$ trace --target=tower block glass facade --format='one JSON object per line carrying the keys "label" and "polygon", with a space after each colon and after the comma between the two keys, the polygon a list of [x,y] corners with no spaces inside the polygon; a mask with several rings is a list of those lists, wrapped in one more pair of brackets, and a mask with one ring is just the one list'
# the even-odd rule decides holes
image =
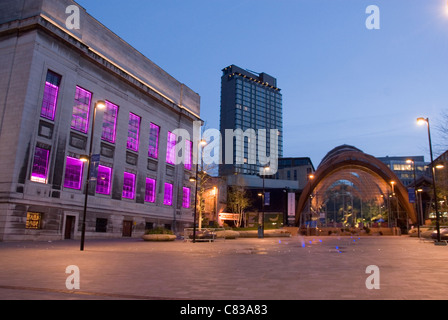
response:
{"label": "tower block glass facade", "polygon": [[[277,152],[280,159],[283,155],[283,131],[282,98],[281,90],[277,86],[277,79],[265,73],[257,74],[251,71],[250,72],[234,65],[232,65],[223,69],[221,93],[221,107],[220,128],[223,139],[223,146],[226,145],[225,136],[228,129],[234,130],[241,129],[244,135],[244,143],[235,139],[233,146],[233,164],[226,163],[220,166],[220,175],[240,174],[258,175],[263,165],[257,159],[256,163],[249,160],[258,154],[256,148],[265,141],[267,155],[271,154],[270,129],[278,130],[278,148]],[[223,147],[223,159],[226,159],[226,153],[230,151]],[[255,131],[257,141],[250,141],[255,137],[249,133]],[[259,131],[266,130],[266,135]]]}

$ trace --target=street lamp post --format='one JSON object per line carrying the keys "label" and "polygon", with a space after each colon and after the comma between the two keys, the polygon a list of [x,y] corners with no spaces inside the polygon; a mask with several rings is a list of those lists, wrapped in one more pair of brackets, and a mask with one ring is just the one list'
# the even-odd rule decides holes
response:
{"label": "street lamp post", "polygon": [[218,212],[218,189],[217,187],[213,187],[213,201],[214,199],[213,208],[213,221],[216,222],[218,217],[217,210]]}
{"label": "street lamp post", "polygon": [[420,227],[421,223],[420,218],[418,200],[418,194],[416,180],[416,167],[415,160],[411,159],[409,159],[405,162],[410,163],[412,163],[413,169],[414,190],[415,199],[414,204],[415,209],[416,207],[417,218],[417,222],[418,238],[420,238]]}
{"label": "street lamp post", "polygon": [[196,167],[196,174],[195,178],[191,178],[190,181],[196,180],[195,181],[195,201],[194,216],[193,237],[193,243],[196,243],[196,239],[197,227],[196,228],[197,222],[197,209],[198,203],[197,205],[198,189],[198,185],[199,175],[198,177],[199,169],[199,153],[200,155],[200,160],[202,164],[202,153],[203,147],[208,143],[204,140],[201,140],[198,144],[197,152]]}
{"label": "street lamp post", "polygon": [[430,150],[431,162],[431,169],[433,186],[434,200],[434,205],[436,213],[436,221],[437,239],[437,243],[441,243],[440,222],[440,217],[438,208],[437,193],[435,177],[435,166],[433,156],[432,143],[431,138],[430,127],[429,118],[418,118],[416,122],[420,125],[424,125],[425,124],[427,125],[428,133],[428,137]]}
{"label": "street lamp post", "polygon": [[92,123],[90,137],[90,141],[89,152],[88,156],[87,156],[82,159],[84,162],[88,162],[87,177],[85,188],[85,194],[83,214],[82,230],[81,235],[80,251],[84,251],[85,241],[86,225],[87,207],[89,188],[89,184],[91,177],[91,168],[93,148],[93,144],[94,134],[96,115],[97,109],[104,109],[106,106],[105,101],[100,100],[95,103],[94,107]]}
{"label": "street lamp post", "polygon": [[263,167],[263,183],[262,202],[262,211],[261,224],[261,228],[259,228],[259,233],[258,237],[261,239],[264,238],[264,232],[265,214],[265,181],[266,171],[269,171],[271,167],[267,166],[265,167]]}
{"label": "street lamp post", "polygon": [[[394,216],[395,221],[394,225],[394,229],[395,231],[397,227],[398,228],[399,210],[398,198],[396,196],[395,190],[395,186],[396,182],[395,181],[391,181],[392,191],[392,195],[391,193],[392,198],[395,198],[396,202],[396,213]],[[392,205],[391,207],[391,211],[393,214]]]}
{"label": "street lamp post", "polygon": [[[311,194],[308,200],[309,204],[308,209],[308,219],[310,219],[310,220],[307,221],[312,221],[311,220],[311,211],[312,201],[313,195]],[[308,173],[307,179],[308,183],[313,182],[311,181],[315,179],[315,175],[314,173],[310,173],[309,175]],[[302,221],[302,225],[304,223],[306,224],[307,222],[306,218],[305,221]],[[308,225],[307,227],[307,234],[308,232]]]}
{"label": "street lamp post", "polygon": [[417,191],[418,195],[419,209],[419,217],[420,221],[422,224],[423,226],[424,218],[423,211],[422,194],[424,190],[422,189],[424,188],[419,188]]}

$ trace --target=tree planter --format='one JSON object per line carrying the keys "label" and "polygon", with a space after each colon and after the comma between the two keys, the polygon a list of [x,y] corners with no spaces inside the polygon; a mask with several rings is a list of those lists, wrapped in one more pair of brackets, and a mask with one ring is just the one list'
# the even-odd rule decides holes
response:
{"label": "tree planter", "polygon": [[[268,230],[265,229],[264,233],[264,237],[266,238],[273,237],[291,237],[291,232],[282,229]],[[239,231],[241,239],[242,238],[257,238],[258,236],[258,230],[241,230]]]}
{"label": "tree planter", "polygon": [[217,231],[216,234],[217,238],[231,239],[235,239],[239,238],[240,234],[239,232],[231,230],[226,230],[222,231]]}
{"label": "tree planter", "polygon": [[147,235],[142,236],[143,240],[148,241],[160,242],[165,241],[175,241],[177,237],[175,236],[177,235],[161,234],[147,234]]}

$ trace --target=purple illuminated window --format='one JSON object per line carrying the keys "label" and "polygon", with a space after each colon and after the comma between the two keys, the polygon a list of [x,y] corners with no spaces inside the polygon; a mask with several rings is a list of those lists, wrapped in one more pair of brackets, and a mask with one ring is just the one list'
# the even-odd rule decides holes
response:
{"label": "purple illuminated window", "polygon": [[183,188],[183,200],[182,204],[183,208],[190,208],[190,196],[191,192],[190,188],[184,187]]}
{"label": "purple illuminated window", "polygon": [[61,80],[61,76],[60,76],[55,73],[48,71],[45,85],[41,111],[41,117],[54,121],[56,111],[59,88]]}
{"label": "purple illuminated window", "polygon": [[98,173],[97,182],[96,193],[100,194],[109,195],[110,195],[111,180],[112,174],[112,169],[108,167],[102,166],[100,165],[98,168]]}
{"label": "purple illuminated window", "polygon": [[65,188],[79,190],[81,189],[83,172],[84,163],[81,160],[69,157],[67,157],[65,174],[64,185]]}
{"label": "purple illuminated window", "polygon": [[83,89],[79,87],[76,87],[76,91],[75,98],[72,115],[71,128],[77,131],[84,133],[88,133],[89,119],[91,100],[92,95],[90,92]]}
{"label": "purple illuminated window", "polygon": [[164,200],[164,205],[171,206],[172,206],[173,202],[173,185],[169,183],[165,183]]}
{"label": "purple illuminated window", "polygon": [[132,113],[130,113],[129,120],[128,136],[127,143],[127,148],[134,151],[138,151],[139,147],[139,134],[141,118],[138,116]]}
{"label": "purple illuminated window", "polygon": [[168,132],[167,147],[167,151],[166,162],[170,164],[175,164],[175,151],[177,136],[171,132]]}
{"label": "purple illuminated window", "polygon": [[134,199],[135,195],[135,178],[136,178],[135,174],[134,174],[126,172],[124,173],[123,188],[122,197],[128,199]]}
{"label": "purple illuminated window", "polygon": [[185,151],[185,159],[184,163],[185,169],[190,170],[192,169],[192,153],[193,145],[192,141],[186,140]]}
{"label": "purple illuminated window", "polygon": [[148,156],[155,159],[158,159],[159,138],[160,131],[160,127],[152,123],[151,122],[150,127],[149,150],[148,155]]}
{"label": "purple illuminated window", "polygon": [[102,136],[102,140],[112,143],[115,143],[116,137],[116,128],[118,113],[118,106],[106,101],[106,109],[104,113],[103,120]]}
{"label": "purple illuminated window", "polygon": [[48,170],[49,162],[49,150],[44,149],[37,147],[36,147],[34,155],[32,170],[31,177],[31,181],[37,182],[45,184],[47,183]]}
{"label": "purple illuminated window", "polygon": [[149,178],[146,179],[145,199],[146,202],[155,203],[156,195],[156,180]]}

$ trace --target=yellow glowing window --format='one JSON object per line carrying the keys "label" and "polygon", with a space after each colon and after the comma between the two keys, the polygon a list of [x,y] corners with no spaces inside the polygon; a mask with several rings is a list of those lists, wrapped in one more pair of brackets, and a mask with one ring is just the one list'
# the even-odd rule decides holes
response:
{"label": "yellow glowing window", "polygon": [[26,229],[40,229],[41,227],[42,214],[40,213],[27,212]]}

